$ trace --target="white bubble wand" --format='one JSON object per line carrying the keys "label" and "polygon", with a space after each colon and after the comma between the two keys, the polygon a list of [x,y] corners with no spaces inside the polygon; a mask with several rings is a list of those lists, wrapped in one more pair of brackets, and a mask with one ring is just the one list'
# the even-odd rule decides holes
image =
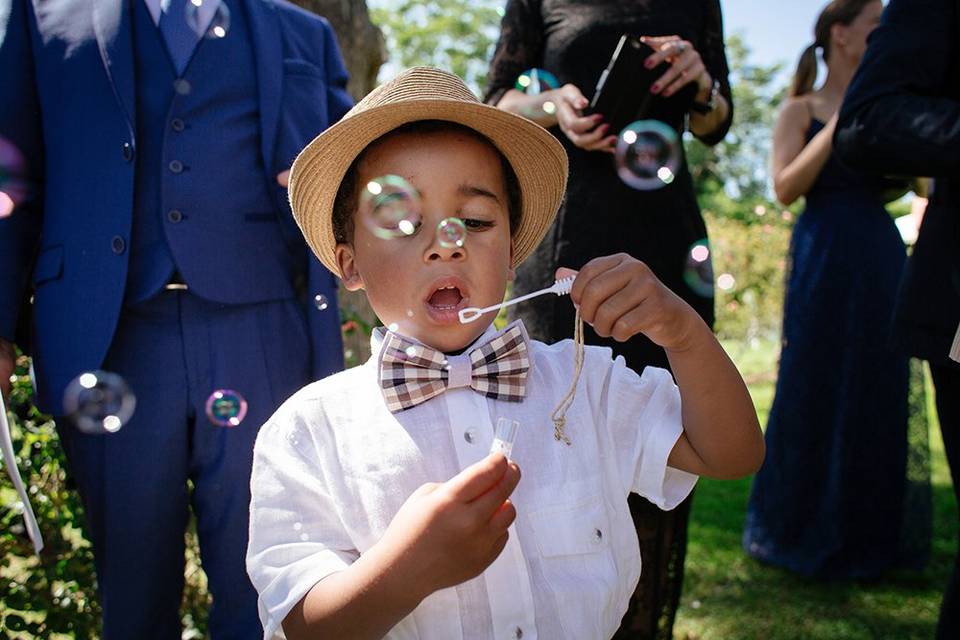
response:
{"label": "white bubble wand", "polygon": [[498,304],[483,308],[473,307],[464,308],[458,312],[460,322],[465,324],[476,320],[486,313],[492,311],[501,309],[532,298],[549,293],[557,294],[557,296],[569,294],[572,288],[575,276],[569,276],[569,277],[558,280],[551,286]]}
{"label": "white bubble wand", "polygon": [[9,425],[6,414],[6,408],[0,393],[0,448],[7,471],[24,509],[23,515],[28,534],[34,547],[35,553],[39,554],[44,545],[36,517],[21,478],[16,462]]}

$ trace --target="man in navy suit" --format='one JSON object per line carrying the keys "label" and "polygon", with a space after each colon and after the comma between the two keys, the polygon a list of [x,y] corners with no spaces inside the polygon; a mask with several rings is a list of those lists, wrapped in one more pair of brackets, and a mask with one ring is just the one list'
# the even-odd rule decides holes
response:
{"label": "man in navy suit", "polygon": [[[116,433],[82,434],[69,419],[57,417],[58,432],[83,501],[95,555],[105,639],[179,638],[185,530],[191,505],[197,516],[201,556],[214,600],[208,625],[214,638],[260,638],[255,593],[244,570],[251,457],[257,429],[288,395],[306,383],[343,367],[334,279],[309,253],[288,210],[283,174],[301,147],[349,109],[345,70],[329,23],[282,0],[0,0],[0,141],[24,158],[21,177],[28,193],[0,223],[0,377],[6,394],[16,333],[28,325],[31,339],[19,345],[33,354],[39,408],[60,417],[64,415],[63,396],[69,381],[85,371],[103,369],[122,375],[137,397],[137,411]],[[248,403],[248,415],[237,427],[218,426],[204,414],[208,398],[218,389],[236,390]],[[23,302],[33,295],[32,314]]]}
{"label": "man in navy suit", "polygon": [[[850,85],[839,116],[834,143],[838,155],[852,167],[882,175],[934,177],[934,189],[902,281],[895,316],[894,339],[904,352],[928,360],[936,392],[936,402],[946,456],[952,475],[956,499],[960,504],[960,0],[892,0],[885,10],[879,27],[872,33],[862,62]],[[960,638],[960,556],[956,557],[942,603],[936,637],[941,640]]]}

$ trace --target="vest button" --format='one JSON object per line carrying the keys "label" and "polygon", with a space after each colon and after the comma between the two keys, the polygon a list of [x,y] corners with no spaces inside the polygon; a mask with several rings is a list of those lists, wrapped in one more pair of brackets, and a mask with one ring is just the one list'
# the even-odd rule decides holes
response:
{"label": "vest button", "polygon": [[114,236],[111,241],[111,246],[113,253],[118,255],[122,254],[125,250],[126,246],[124,239],[120,236]]}
{"label": "vest button", "polygon": [[171,223],[176,224],[180,222],[183,218],[182,212],[176,209],[171,209],[167,214],[167,218]]}
{"label": "vest button", "polygon": [[178,118],[171,119],[171,127],[174,131],[178,132],[182,132],[185,128],[185,124],[183,120]]}
{"label": "vest button", "polygon": [[134,151],[132,145],[128,142],[124,142],[122,145],[122,156],[126,162],[132,162],[134,155]]}
{"label": "vest button", "polygon": [[178,174],[182,172],[184,168],[183,163],[177,160],[172,160],[168,165],[169,170],[174,174]]}

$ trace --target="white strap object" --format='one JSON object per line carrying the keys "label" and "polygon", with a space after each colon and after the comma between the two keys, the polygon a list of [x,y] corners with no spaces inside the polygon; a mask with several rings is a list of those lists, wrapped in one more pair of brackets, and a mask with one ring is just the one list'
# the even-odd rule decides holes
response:
{"label": "white strap object", "polygon": [[458,312],[460,322],[464,324],[471,322],[479,318],[485,313],[503,308],[544,294],[551,293],[558,295],[570,294],[575,277],[575,275],[555,281],[552,286],[498,304],[483,308],[473,307],[464,308]]}
{"label": "white strap object", "polygon": [[0,447],[8,474],[24,507],[23,515],[28,534],[33,544],[35,552],[38,556],[44,545],[38,524],[27,493],[23,484],[16,461],[9,425],[6,414],[6,409],[2,397],[0,397]]}
{"label": "white strap object", "polygon": [[956,333],[949,353],[949,357],[956,362],[960,362],[960,324],[958,324],[957,332]]}

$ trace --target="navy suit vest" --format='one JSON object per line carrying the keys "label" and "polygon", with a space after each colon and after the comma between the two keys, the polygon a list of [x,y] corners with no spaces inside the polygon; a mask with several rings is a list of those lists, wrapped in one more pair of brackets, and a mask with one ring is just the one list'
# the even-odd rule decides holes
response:
{"label": "navy suit vest", "polygon": [[[158,30],[142,0],[135,0],[132,20],[138,149],[134,193],[133,223],[126,297],[128,303],[141,301],[157,293],[177,270],[198,295],[218,300],[217,289],[232,289],[231,283],[215,282],[213,278],[250,278],[247,268],[266,267],[290,283],[300,254],[289,250],[281,231],[276,205],[272,197],[260,150],[260,119],[254,56],[244,8],[233,0],[224,0],[231,19],[226,38],[201,38],[182,77],[178,78]],[[243,266],[230,275],[209,269],[209,261],[220,258],[227,264]],[[278,298],[289,294],[289,286],[276,291]]]}

